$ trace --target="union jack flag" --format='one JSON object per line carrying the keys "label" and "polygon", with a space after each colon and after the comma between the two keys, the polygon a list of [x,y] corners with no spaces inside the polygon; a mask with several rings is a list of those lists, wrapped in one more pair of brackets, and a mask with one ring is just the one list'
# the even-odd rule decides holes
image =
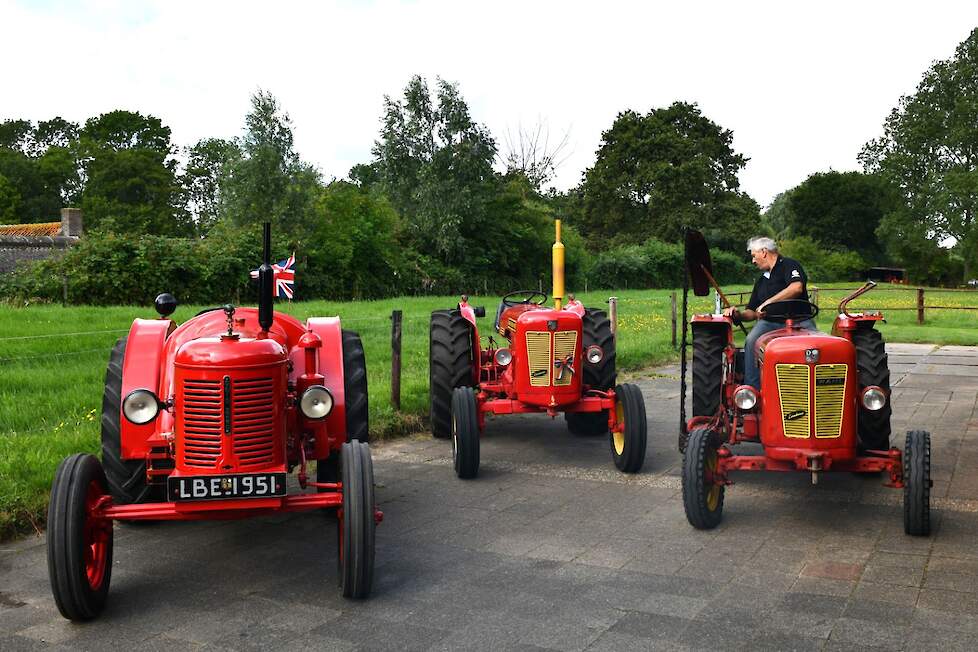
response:
{"label": "union jack flag", "polygon": [[[295,256],[294,251],[288,259],[272,264],[275,296],[282,298],[286,298],[290,300],[294,298],[295,264]],[[257,279],[259,275],[258,270],[254,270],[250,272],[251,279]]]}

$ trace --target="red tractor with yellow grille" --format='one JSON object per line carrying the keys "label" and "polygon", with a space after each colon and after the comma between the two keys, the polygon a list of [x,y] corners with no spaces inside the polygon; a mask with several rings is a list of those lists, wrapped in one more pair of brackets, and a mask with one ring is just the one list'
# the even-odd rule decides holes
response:
{"label": "red tractor with yellow grille", "polygon": [[587,309],[577,300],[564,305],[564,247],[560,240],[560,223],[557,219],[553,254],[554,308],[546,307],[547,295],[534,291],[513,291],[502,298],[492,327],[507,342],[501,346],[490,335],[487,348],[482,348],[476,317],[485,317],[485,308],[470,306],[465,295],[455,309],[432,312],[430,326],[430,416],[433,436],[452,439],[454,469],[459,478],[475,478],[480,465],[480,438],[487,414],[545,413],[553,417],[563,412],[570,432],[583,435],[607,435],[613,460],[619,470],[629,473],[639,472],[645,460],[647,429],[644,400],[638,387],[631,384],[616,385],[616,348],[610,322],[603,311]]}
{"label": "red tractor with yellow grille", "polygon": [[[756,347],[761,379],[760,390],[743,383],[743,350],[734,346],[733,320],[720,312],[721,300],[729,305],[713,277],[709,251],[701,233],[689,231],[686,240],[687,281],[691,279],[696,296],[708,295],[711,284],[717,291],[715,314],[695,315],[689,322],[693,337],[692,384],[692,419],[685,419],[686,323],[688,284],[684,287],[680,450],[684,452],[682,482],[684,506],[689,522],[698,529],[711,529],[720,524],[726,487],[731,484],[730,474],[737,471],[811,472],[813,484],[825,472],[883,473],[886,486],[903,490],[904,526],[907,535],[928,535],[930,531],[930,435],[922,430],[908,431],[903,451],[890,446],[890,391],[887,358],[881,333],[874,326],[884,318],[878,313],[849,313],[847,303],[876,286],[871,281],[842,301],[830,334],[795,325],[815,317],[819,308],[805,299],[768,303],[764,319],[783,322],[784,327],[758,337]],[[762,454],[741,453],[740,444],[760,443]]]}
{"label": "red tractor with yellow grille", "polygon": [[[373,577],[375,527],[383,515],[375,507],[372,462],[369,448],[365,358],[358,334],[342,330],[339,318],[309,318],[304,324],[289,315],[273,312],[273,269],[269,263],[271,229],[265,224],[264,263],[259,269],[259,309],[226,307],[206,310],[179,326],[169,318],[177,306],[171,294],[160,295],[155,303],[160,319],[135,319],[127,337],[121,338],[111,352],[106,373],[102,412],[102,457],[78,453],[65,459],[55,473],[48,514],[47,545],[49,574],[55,600],[62,615],[72,621],[96,618],[105,604],[112,572],[113,521],[235,519],[285,512],[336,508],[339,583],[345,597],[367,597]],[[317,461],[314,481],[306,474],[309,460]],[[297,469],[296,486],[289,488],[288,474]]]}

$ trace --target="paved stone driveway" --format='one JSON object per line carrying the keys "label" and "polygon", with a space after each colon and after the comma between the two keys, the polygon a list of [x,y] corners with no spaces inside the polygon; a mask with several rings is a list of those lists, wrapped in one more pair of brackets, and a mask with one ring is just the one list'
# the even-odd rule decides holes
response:
{"label": "paved stone driveway", "polygon": [[343,601],[335,587],[335,526],[319,513],[226,523],[175,523],[116,528],[116,556],[109,607],[98,622],[74,626],[58,616],[49,593],[43,539],[24,540],[0,550],[0,650],[57,648],[167,650],[206,648],[412,649],[723,650],[978,649],[978,348],[890,345],[896,441],[907,428],[929,428],[933,434],[934,534],[926,539],[906,537],[902,530],[901,492],[882,488],[878,478],[829,474],[813,487],[807,474],[743,474],[727,494],[724,523],[711,533],[692,530],[683,516],[676,449],[678,385],[675,366],[640,380],[649,411],[650,447],[643,473],[629,477],[614,471],[605,440],[570,436],[559,418],[512,417],[491,421],[484,440],[480,478],[462,482],[451,473],[449,443],[420,437],[375,447],[375,467],[385,520],[378,531],[375,595],[366,602]]}

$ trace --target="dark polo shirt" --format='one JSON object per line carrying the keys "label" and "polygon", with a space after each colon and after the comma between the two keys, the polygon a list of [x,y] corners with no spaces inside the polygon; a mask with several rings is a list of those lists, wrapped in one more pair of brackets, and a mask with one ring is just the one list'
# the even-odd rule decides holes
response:
{"label": "dark polo shirt", "polygon": [[799,299],[807,299],[807,277],[801,265],[795,260],[781,256],[780,255],[773,268],[759,277],[755,284],[749,301],[746,307],[754,311],[763,303],[793,283],[801,281],[803,293]]}

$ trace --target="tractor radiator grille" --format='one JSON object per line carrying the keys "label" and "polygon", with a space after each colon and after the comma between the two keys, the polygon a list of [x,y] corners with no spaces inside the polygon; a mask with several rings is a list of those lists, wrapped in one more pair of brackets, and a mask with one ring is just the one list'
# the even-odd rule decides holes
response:
{"label": "tractor radiator grille", "polygon": [[223,396],[221,380],[184,380],[184,394],[182,441],[185,465],[192,467],[211,468],[216,465],[221,454],[223,426]]}
{"label": "tractor radiator grille", "polygon": [[526,332],[527,356],[531,386],[549,386],[551,382],[551,341],[550,332]]}
{"label": "tractor radiator grille", "polygon": [[799,438],[808,438],[810,434],[810,407],[809,366],[804,364],[777,364],[776,370],[781,407],[784,433],[786,437]]}
{"label": "tractor radiator grille", "polygon": [[[570,358],[572,361],[572,366],[577,365],[577,361],[573,359],[575,355],[577,342],[577,331],[559,331],[554,334],[554,359],[563,362]],[[559,373],[555,376],[554,383],[555,386],[565,386],[570,385],[573,379],[573,373],[568,370],[566,370],[561,378]]]}
{"label": "tractor radiator grille", "polygon": [[242,469],[274,462],[275,442],[274,411],[270,408],[274,403],[274,383],[272,378],[231,380],[230,414],[230,450],[224,450],[225,407],[224,382],[217,380],[185,380],[182,438],[184,464],[189,467],[215,468],[223,452],[226,458],[234,457],[237,467]]}
{"label": "tractor radiator grille", "polygon": [[841,436],[842,417],[844,404],[846,376],[848,367],[844,364],[823,364],[815,367],[815,433],[817,438],[836,438]]}

